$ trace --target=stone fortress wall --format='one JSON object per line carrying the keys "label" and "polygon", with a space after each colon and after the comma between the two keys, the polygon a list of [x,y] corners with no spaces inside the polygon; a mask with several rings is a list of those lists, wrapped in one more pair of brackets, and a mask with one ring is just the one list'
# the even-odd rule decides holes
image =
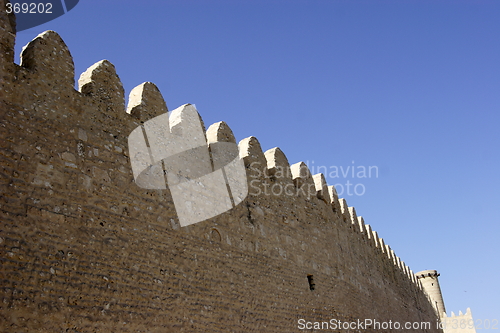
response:
{"label": "stone fortress wall", "polygon": [[[20,66],[14,63],[15,22],[4,11],[0,11],[0,279],[0,332],[296,332],[299,318],[309,322],[335,320],[348,321],[371,319],[381,322],[430,322],[432,327],[414,332],[442,332],[436,328],[437,314],[412,271],[377,234],[326,182],[322,175],[311,175],[303,162],[290,166],[284,153],[278,148],[263,152],[256,138],[250,137],[239,142],[239,154],[247,169],[249,195],[236,207],[211,219],[181,228],[169,190],[144,190],[134,183],[127,143],[128,134],[144,122],[167,111],[166,103],[153,83],[145,83],[134,89],[126,109],[124,90],[112,64],[105,60],[93,65],[81,76],[75,91],[74,67],[70,52],[57,33],[50,31],[38,35],[22,51]],[[208,143],[234,142],[234,137],[228,125],[222,122],[208,127]],[[264,191],[276,184],[295,191],[291,194]],[[381,332],[372,326],[358,332]]]}
{"label": "stone fortress wall", "polygon": [[441,326],[443,329],[444,333],[476,333],[476,331],[474,323],[478,324],[474,320],[470,308],[467,309],[464,315],[461,310],[457,316],[453,311],[449,317],[445,312],[441,316],[441,322],[442,322]]}
{"label": "stone fortress wall", "polygon": [[457,316],[453,311],[450,316],[447,315],[441,290],[438,278],[441,275],[435,270],[425,270],[416,273],[416,276],[437,312],[441,320],[440,328],[442,328],[444,333],[475,333],[476,331],[475,326],[479,326],[479,323],[474,321],[470,308],[467,308],[465,315],[461,310]]}

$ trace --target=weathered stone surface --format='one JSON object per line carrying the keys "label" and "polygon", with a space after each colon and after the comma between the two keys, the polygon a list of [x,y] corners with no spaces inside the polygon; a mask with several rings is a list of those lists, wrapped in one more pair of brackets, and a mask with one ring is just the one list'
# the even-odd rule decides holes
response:
{"label": "weathered stone surface", "polygon": [[15,36],[16,30],[15,17],[14,13],[7,15],[4,11],[6,0],[0,0],[0,73],[0,94],[11,95],[14,93],[12,82],[15,76],[14,74],[16,67],[14,64],[14,52]]}
{"label": "weathered stone surface", "polygon": [[[245,163],[250,194],[229,211],[199,223],[180,227],[170,188],[150,190],[141,188],[134,182],[128,146],[128,135],[143,119],[145,132],[159,130],[148,125],[149,119],[166,110],[161,94],[152,84],[143,84],[135,93],[128,115],[125,111],[123,89],[112,65],[106,61],[97,63],[80,77],[80,91],[50,89],[48,84],[62,80],[69,84],[68,62],[37,62],[36,53],[44,48],[35,45],[26,68],[11,63],[10,56],[2,59],[11,70],[1,73],[9,88],[0,97],[0,219],[2,223],[0,230],[0,332],[15,332],[294,332],[299,318],[309,321],[352,320],[373,318],[381,322],[392,320],[401,322],[428,321],[434,323],[437,317],[419,282],[412,278],[409,268],[387,249],[381,238],[366,224],[366,235],[357,231],[363,223],[331,187],[319,179],[320,197],[299,195],[293,178],[310,183],[308,171],[292,171],[285,155],[277,148],[263,153],[257,138],[250,137],[239,142],[239,158]],[[188,104],[171,114],[172,132],[181,131],[183,122],[196,121],[201,137],[186,139],[186,147],[205,144],[204,127]],[[207,131],[208,144],[234,143],[234,137],[226,123],[217,123]],[[0,22],[4,28],[8,18],[0,11]],[[429,332],[439,332],[434,326]],[[379,332],[370,328],[365,332]],[[57,39],[53,34],[50,43]]]}
{"label": "weathered stone surface", "polygon": [[[8,14],[1,13],[0,18],[0,64],[5,64],[10,65],[14,60],[14,47],[16,30],[15,27],[16,26],[14,13]],[[0,8],[4,9],[6,2],[5,0],[0,0]]]}
{"label": "weathered stone surface", "polygon": [[73,90],[75,82],[74,77],[74,66],[72,57],[66,45],[59,35],[53,31],[46,31],[40,34],[25,46],[22,51],[20,65],[30,71],[34,72],[41,77],[37,80],[44,81],[47,85],[46,89],[59,90]]}
{"label": "weathered stone surface", "polygon": [[328,185],[324,176],[322,173],[317,174],[313,175],[313,178],[315,185],[317,193],[317,197],[327,203],[331,203],[331,202],[328,189]]}
{"label": "weathered stone surface", "polygon": [[117,118],[121,118],[123,114],[125,114],[124,90],[121,81],[116,73],[114,65],[107,60],[101,60],[88,68],[84,73],[82,73],[78,81],[79,91],[84,95],[91,97],[96,106],[97,110],[109,120],[114,120]]}
{"label": "weathered stone surface", "polygon": [[350,218],[351,219],[350,222],[354,230],[358,232],[362,232],[360,228],[359,227],[358,217],[356,211],[354,207],[348,207],[348,210]]}
{"label": "weathered stone surface", "polygon": [[266,151],[264,154],[267,162],[268,175],[274,178],[282,180],[286,179],[291,181],[292,179],[290,167],[288,160],[285,155],[280,148],[276,147]]}
{"label": "weathered stone surface", "polygon": [[228,125],[225,122],[221,121],[210,126],[207,130],[206,135],[213,163],[213,166],[215,170],[219,169],[227,165],[237,158],[239,159],[239,153],[237,144],[232,131]]}
{"label": "weathered stone surface", "polygon": [[167,106],[161,94],[156,85],[150,82],[146,82],[133,88],[129,95],[129,100],[127,108],[127,113],[144,122],[164,113],[168,112]]}
{"label": "weathered stone surface", "polygon": [[299,162],[290,166],[290,168],[294,184],[297,189],[297,194],[303,196],[308,200],[313,196],[317,195],[316,185],[314,180],[307,165],[303,162]]}

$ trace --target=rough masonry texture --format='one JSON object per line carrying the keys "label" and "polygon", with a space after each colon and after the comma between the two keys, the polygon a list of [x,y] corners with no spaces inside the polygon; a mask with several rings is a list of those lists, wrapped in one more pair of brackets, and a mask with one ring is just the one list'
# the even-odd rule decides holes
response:
{"label": "rough masonry texture", "polygon": [[[144,122],[167,111],[166,104],[156,86],[150,83],[141,84],[132,91],[129,106],[125,106],[124,90],[113,65],[106,60],[96,63],[81,75],[75,91],[74,65],[69,51],[57,33],[50,31],[40,34],[23,49],[20,65],[14,63],[15,22],[3,10],[5,0],[0,0],[0,222],[0,332],[298,332],[298,320],[315,321],[373,319],[382,322],[430,322],[432,327],[418,332],[440,332],[435,325],[438,316],[413,273],[344,200],[338,198],[334,188],[327,185],[322,175],[311,175],[304,162],[290,165],[279,147],[263,153],[256,137],[250,137],[239,142],[239,154],[246,167],[249,195],[234,208],[209,220],[180,228],[170,190],[146,190],[134,184],[127,143],[128,134]],[[228,124],[219,123],[210,128],[209,143],[235,141]],[[382,330],[368,327],[361,332],[378,332]]]}

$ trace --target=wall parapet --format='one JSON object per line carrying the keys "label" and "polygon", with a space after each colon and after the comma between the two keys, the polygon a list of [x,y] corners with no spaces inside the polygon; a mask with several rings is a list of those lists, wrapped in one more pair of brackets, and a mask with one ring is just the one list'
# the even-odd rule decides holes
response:
{"label": "wall parapet", "polygon": [[[6,141],[5,154],[5,190],[0,210],[6,220],[18,218],[57,225],[66,224],[66,233],[83,240],[78,243],[81,248],[98,244],[95,234],[106,233],[100,246],[107,250],[115,242],[134,249],[139,245],[135,239],[131,244],[120,243],[120,232],[137,232],[138,239],[153,241],[162,232],[192,245],[201,236],[206,244],[227,250],[227,256],[251,258],[260,254],[262,260],[279,260],[289,267],[298,267],[302,272],[313,271],[316,289],[329,277],[338,284],[345,284],[349,290],[364,295],[379,289],[392,290],[391,283],[399,287],[404,295],[408,288],[418,295],[422,294],[421,283],[404,263],[353,207],[349,207],[345,198],[339,198],[334,186],[328,185],[322,173],[312,175],[304,161],[290,165],[284,152],[276,147],[263,152],[257,137],[249,137],[239,141],[237,154],[245,167],[248,187],[248,197],[231,210],[201,223],[180,228],[168,186],[165,191],[141,189],[134,185],[126,137],[136,128],[144,128],[151,119],[168,113],[167,105],[159,89],[152,82],[145,82],[133,88],[126,104],[124,88],[113,64],[107,60],[98,61],[80,75],[76,91],[73,59],[65,43],[56,32],[47,31],[37,36],[23,48],[20,65],[13,63],[12,22],[3,12],[0,16],[2,45],[2,72],[1,89],[5,92],[0,105],[5,111],[2,122],[32,122],[26,135],[15,137],[17,128],[1,135]],[[220,142],[237,144],[232,129],[224,122],[218,122],[205,129],[202,118],[198,115],[204,131],[202,140],[212,154],[216,154]],[[356,281],[356,275],[368,267],[382,276],[392,276],[382,282],[372,276],[365,285]],[[329,237],[338,241],[327,243],[331,251],[321,252],[314,243]],[[184,255],[178,248],[169,248],[175,261]],[[161,262],[157,254],[149,253],[148,264]],[[57,255],[70,261],[68,250],[59,250]],[[177,260],[174,268],[180,270],[170,278],[179,279],[181,265]],[[134,267],[126,267],[128,271],[142,272],[137,262]],[[138,284],[142,281],[139,273],[131,273]],[[211,158],[212,168],[220,168],[217,161]],[[278,274],[266,271],[262,279]],[[154,277],[158,287],[165,278]],[[95,211],[84,211],[85,205],[91,205]],[[110,278],[104,275],[99,278],[108,284]],[[277,287],[286,291],[288,281]],[[32,156],[32,164],[25,161],[25,156]],[[44,137],[48,132],[55,134],[51,138]],[[49,272],[59,270],[49,266]],[[92,256],[100,256],[96,249]],[[339,258],[350,258],[347,263]],[[154,274],[141,272],[146,276]]]}

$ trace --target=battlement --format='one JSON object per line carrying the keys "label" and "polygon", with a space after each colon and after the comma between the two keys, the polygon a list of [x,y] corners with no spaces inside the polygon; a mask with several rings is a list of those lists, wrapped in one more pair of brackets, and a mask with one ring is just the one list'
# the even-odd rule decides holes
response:
{"label": "battlement", "polygon": [[[125,93],[121,82],[112,63],[106,60],[102,60],[89,67],[78,79],[78,96],[82,103],[90,104],[98,110],[99,114],[88,115],[95,121],[106,122],[110,132],[126,135],[125,129],[132,129],[129,139],[129,146],[131,141],[137,142],[141,139],[144,144],[139,144],[130,151],[132,169],[137,183],[141,187],[155,189],[166,189],[169,183],[178,183],[172,178],[165,182],[162,168],[154,168],[150,161],[157,163],[165,158],[202,145],[211,145],[213,151],[215,142],[235,142],[231,129],[223,122],[210,126],[206,132],[196,137],[183,137],[181,141],[169,141],[169,134],[153,123],[153,119],[163,119],[169,124],[171,133],[198,126],[193,132],[206,131],[201,117],[192,105],[186,104],[169,113],[161,93],[153,83],[145,82],[133,88],[129,95],[128,103],[125,108]],[[344,226],[369,239],[375,254],[377,249],[385,255],[383,256],[414,283],[414,277],[409,270],[399,265],[394,252],[373,230],[367,231],[363,218],[357,216],[355,208],[348,206],[346,200],[338,197],[334,186],[329,186],[322,173],[312,175],[304,161],[290,165],[285,154],[278,147],[262,152],[257,138],[251,137],[239,142],[239,157],[246,164],[249,188],[267,188],[272,196],[304,197],[308,200],[321,200],[335,213],[339,214]],[[40,34],[23,48],[20,67],[16,70],[25,72],[25,80],[34,86],[42,84],[65,91],[74,90],[74,65],[69,50],[56,32],[47,31]],[[208,153],[204,156],[197,155],[195,160],[186,163],[196,163],[200,169],[195,172],[194,178],[210,171],[213,164],[218,170],[225,161],[217,161]],[[147,132],[155,132],[162,131],[161,141],[148,143],[154,157],[147,155],[139,156],[148,149],[144,140],[137,137],[142,136],[143,128]],[[182,174],[186,161],[184,160],[167,174]],[[219,151],[219,156],[234,156],[234,151],[227,144],[228,151]],[[255,171],[264,176],[259,178],[251,171]]]}
{"label": "battlement", "polygon": [[[198,274],[177,259],[165,262],[164,255],[174,253],[179,259],[184,251],[194,251],[188,261],[206,271],[229,276],[229,271],[219,272],[223,258],[242,258],[255,266],[251,273],[235,261],[238,277],[225,277],[222,285],[231,286],[230,279],[236,279],[243,291],[247,282],[256,290],[261,282],[288,293],[293,289],[305,297],[298,281],[307,276],[310,284],[314,272],[315,290],[321,290],[333,300],[332,286],[343,285],[346,291],[335,291],[337,298],[347,301],[350,292],[381,301],[387,297],[406,298],[419,305],[400,315],[408,321],[422,311],[429,317],[434,315],[420,300],[427,300],[414,274],[344,198],[339,198],[334,186],[328,185],[322,173],[312,175],[304,161],[290,165],[285,153],[276,147],[263,152],[257,137],[248,137],[237,143],[228,124],[220,121],[206,128],[194,105],[186,104],[170,112],[158,88],[151,81],[133,87],[126,104],[124,88],[112,63],[106,60],[99,61],[81,74],[75,91],[74,65],[70,52],[58,34],[52,31],[41,33],[23,48],[20,65],[13,63],[14,28],[12,17],[1,13],[0,22],[2,55],[0,59],[2,124],[9,124],[2,132],[2,197],[0,211],[7,224],[1,243],[13,254],[8,261],[14,265],[34,253],[24,241],[27,237],[41,238],[43,253],[59,249],[59,254],[69,261],[69,253],[77,253],[89,279],[109,282],[109,276],[115,276],[118,285],[146,285],[143,276],[155,283],[145,288],[155,295],[165,293],[160,284],[174,283],[161,276],[166,271],[155,267],[166,266],[177,284],[181,275],[194,289],[208,283],[196,280]],[[45,274],[70,274],[70,264],[55,264],[51,254],[48,266],[38,267]],[[122,250],[130,254],[128,259],[112,264],[103,264],[106,260],[97,258],[109,252],[109,256],[120,258]],[[373,309],[382,317],[388,317],[402,307],[396,302],[383,310]],[[351,306],[351,317],[363,318],[363,305]],[[98,273],[88,265],[93,260],[102,264],[106,273]],[[115,272],[120,266],[135,277],[133,282]],[[302,275],[287,282],[281,268]],[[143,268],[134,253],[149,251]],[[118,308],[132,299],[128,295],[120,302],[108,301]],[[276,287],[274,276],[283,276],[283,283]],[[30,235],[30,225],[35,225],[37,236]],[[143,299],[140,304],[147,307],[153,301]],[[306,298],[312,307],[317,305],[313,299]],[[98,245],[99,253],[87,250]],[[216,296],[203,294],[214,302]],[[331,309],[340,316],[342,311]],[[206,265],[197,260],[203,257]],[[253,279],[241,278],[250,274]]]}
{"label": "battlement", "polygon": [[441,325],[445,333],[475,333],[476,331],[475,327],[478,326],[478,322],[474,321],[470,308],[467,308],[466,312],[463,314],[461,310],[457,316],[453,311],[449,317],[445,312],[442,313],[441,318]]}

